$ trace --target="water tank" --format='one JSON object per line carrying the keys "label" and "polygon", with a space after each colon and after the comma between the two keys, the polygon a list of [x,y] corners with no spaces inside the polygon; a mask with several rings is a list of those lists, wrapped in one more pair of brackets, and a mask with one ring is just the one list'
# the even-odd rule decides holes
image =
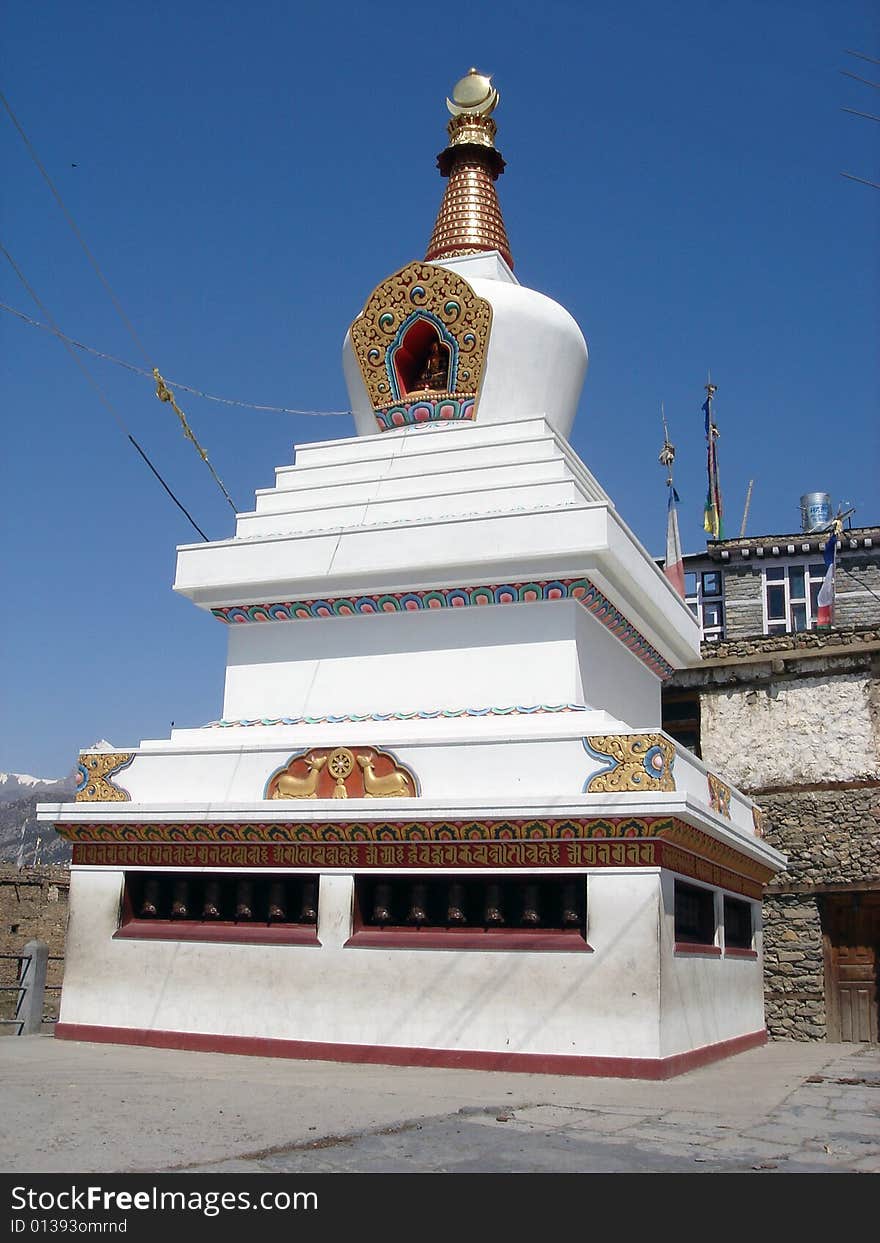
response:
{"label": "water tank", "polygon": [[823,527],[832,520],[832,510],[830,494],[823,492],[811,492],[800,496],[801,526],[802,532],[807,533]]}

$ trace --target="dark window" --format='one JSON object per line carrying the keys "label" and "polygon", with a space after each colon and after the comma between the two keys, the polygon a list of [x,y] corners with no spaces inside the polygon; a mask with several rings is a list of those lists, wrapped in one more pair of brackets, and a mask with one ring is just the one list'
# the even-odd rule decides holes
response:
{"label": "dark window", "polygon": [[806,631],[807,627],[807,612],[805,604],[792,603],[791,608],[791,614],[792,630],[796,632]]}
{"label": "dark window", "polygon": [[725,947],[730,948],[751,949],[753,933],[752,922],[752,908],[749,902],[725,896],[724,901],[724,931]]}
{"label": "dark window", "polygon": [[467,948],[586,948],[585,921],[585,877],[551,877],[470,876],[458,877],[356,876],[354,934],[348,944],[363,945],[394,944],[433,947],[437,944]]}
{"label": "dark window", "polygon": [[704,629],[717,628],[722,626],[723,622],[723,612],[721,602],[708,602],[703,605],[703,623]]}
{"label": "dark window", "polygon": [[704,572],[702,575],[702,592],[704,596],[717,596],[721,594],[721,577],[720,572],[716,571]]}
{"label": "dark window", "polygon": [[700,736],[701,720],[700,695],[697,690],[677,690],[662,693],[662,729],[687,749],[699,757],[701,756],[701,740]]}
{"label": "dark window", "polygon": [[318,878],[313,876],[242,874],[160,873],[133,872],[125,874],[121,924],[116,936],[176,940],[240,940],[256,942],[291,941],[317,942]]}
{"label": "dark window", "polygon": [[768,619],[785,619],[786,615],[785,600],[785,591],[784,586],[780,585],[767,586],[767,613]]}
{"label": "dark window", "polygon": [[711,945],[715,943],[715,907],[713,890],[690,885],[676,880],[674,902],[675,938],[676,943]]}

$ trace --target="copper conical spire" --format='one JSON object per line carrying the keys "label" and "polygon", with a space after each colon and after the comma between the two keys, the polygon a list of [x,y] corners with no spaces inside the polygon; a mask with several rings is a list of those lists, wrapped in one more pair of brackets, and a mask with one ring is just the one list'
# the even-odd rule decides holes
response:
{"label": "copper conical spire", "polygon": [[436,161],[441,173],[448,181],[426,255],[426,261],[497,250],[512,269],[513,261],[494,183],[506,164],[494,145],[496,126],[490,115],[498,101],[498,93],[492,86],[489,78],[472,69],[457,84],[447,105],[452,115],[448,128],[450,143]]}

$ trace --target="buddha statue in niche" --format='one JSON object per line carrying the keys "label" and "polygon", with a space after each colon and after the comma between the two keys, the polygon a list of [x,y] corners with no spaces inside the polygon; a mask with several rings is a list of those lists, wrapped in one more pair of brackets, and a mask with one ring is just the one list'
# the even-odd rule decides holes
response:
{"label": "buddha statue in niche", "polygon": [[412,387],[412,391],[446,391],[448,383],[449,361],[447,352],[436,339],[431,342],[426,356]]}

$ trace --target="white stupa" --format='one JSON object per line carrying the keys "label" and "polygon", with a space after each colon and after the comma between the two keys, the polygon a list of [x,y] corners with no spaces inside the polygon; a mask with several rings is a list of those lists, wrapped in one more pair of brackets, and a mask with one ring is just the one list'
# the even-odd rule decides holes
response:
{"label": "white stupa", "polygon": [[762,841],[758,809],[660,730],[660,685],[673,670],[700,660],[697,623],[567,442],[587,367],[587,344],[567,310],[517,281],[494,185],[504,163],[494,146],[496,90],[473,69],[453,91],[449,145],[437,161],[448,185],[427,254],[379,284],[349,328],[342,354],[357,436],[301,446],[227,540],[179,548],[176,589],[230,628],[222,719],[123,751],[85,753],[77,802],[44,806],[41,815],[74,842],[70,936],[58,1036],[307,1057],[661,1077],[764,1040],[760,908],[761,888],[783,860]]}

